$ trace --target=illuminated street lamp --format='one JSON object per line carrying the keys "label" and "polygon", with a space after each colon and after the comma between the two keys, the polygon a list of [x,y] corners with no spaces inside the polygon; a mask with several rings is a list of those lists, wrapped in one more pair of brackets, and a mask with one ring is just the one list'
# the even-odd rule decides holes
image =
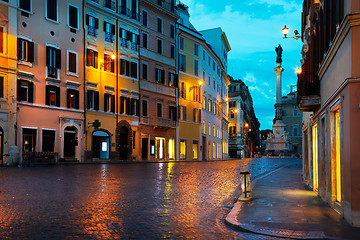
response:
{"label": "illuminated street lamp", "polygon": [[298,76],[302,73],[302,70],[299,66],[298,69],[297,67],[295,71]]}
{"label": "illuminated street lamp", "polygon": [[248,123],[245,123],[245,124],[246,129],[249,125]]}
{"label": "illuminated street lamp", "polygon": [[202,86],[204,82],[201,80],[200,79],[198,83],[201,87]]}
{"label": "illuminated street lamp", "polygon": [[112,54],[111,57],[112,60],[115,60],[116,57],[115,54]]}
{"label": "illuminated street lamp", "polygon": [[287,36],[289,32],[289,28],[286,27],[286,24],[282,30],[284,37],[285,38],[283,39],[290,38],[297,40],[300,38],[299,33],[297,30],[294,30],[294,32],[295,36]]}

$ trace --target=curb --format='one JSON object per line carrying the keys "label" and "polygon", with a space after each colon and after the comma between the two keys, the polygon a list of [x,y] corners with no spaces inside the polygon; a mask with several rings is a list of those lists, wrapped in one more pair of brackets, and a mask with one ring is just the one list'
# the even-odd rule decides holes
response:
{"label": "curb", "polygon": [[[241,193],[238,201],[234,205],[232,209],[226,217],[225,220],[225,224],[234,229],[247,232],[264,235],[275,237],[278,237],[294,239],[326,239],[324,232],[320,231],[296,231],[288,229],[284,229],[274,228],[259,226],[252,224],[239,222],[237,219],[237,215],[241,210],[246,202],[240,198],[245,194]],[[292,164],[292,163],[288,164],[284,164],[276,168],[263,173],[255,177],[252,184],[254,189],[255,183],[256,185],[257,180],[261,179],[279,170],[285,166]],[[250,194],[248,198],[251,198]]]}

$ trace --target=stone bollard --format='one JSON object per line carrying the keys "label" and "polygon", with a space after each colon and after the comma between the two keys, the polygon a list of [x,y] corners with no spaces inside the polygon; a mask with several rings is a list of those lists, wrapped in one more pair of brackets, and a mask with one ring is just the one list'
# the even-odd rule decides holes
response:
{"label": "stone bollard", "polygon": [[13,145],[9,147],[9,160],[8,162],[9,166],[16,166],[20,163],[21,165],[19,154],[18,147],[15,145]]}

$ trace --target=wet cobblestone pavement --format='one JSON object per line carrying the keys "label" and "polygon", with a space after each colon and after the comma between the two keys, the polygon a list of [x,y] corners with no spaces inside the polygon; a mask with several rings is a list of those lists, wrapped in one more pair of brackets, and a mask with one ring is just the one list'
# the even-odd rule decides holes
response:
{"label": "wet cobblestone pavement", "polygon": [[83,165],[55,166],[19,168],[0,168],[0,239],[158,239],[276,239],[270,237],[248,233],[234,231],[225,225],[224,218],[240,193],[239,184],[241,171],[249,170],[253,177],[290,161],[289,159],[248,159],[242,160],[207,162],[187,162]]}

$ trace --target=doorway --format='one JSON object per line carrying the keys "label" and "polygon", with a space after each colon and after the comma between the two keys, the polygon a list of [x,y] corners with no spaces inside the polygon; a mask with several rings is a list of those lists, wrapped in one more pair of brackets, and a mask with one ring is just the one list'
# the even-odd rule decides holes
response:
{"label": "doorway", "polygon": [[318,188],[318,136],[317,131],[318,129],[317,124],[314,124],[312,134],[313,142],[312,140],[313,146],[313,157],[312,155],[313,163],[313,189],[315,192]]}
{"label": "doorway", "polygon": [[148,137],[144,137],[143,139],[142,137],[142,160],[148,160]]}
{"label": "doorway", "polygon": [[202,153],[202,160],[205,161],[206,159],[206,154],[207,150],[206,145],[206,136],[202,136],[202,148],[203,146]]}
{"label": "doorway", "polygon": [[37,129],[33,129],[25,128],[23,130],[23,152],[35,152],[36,146]]}
{"label": "doorway", "polygon": [[109,159],[110,149],[110,141],[109,134],[104,131],[95,131],[94,133],[93,131],[92,144],[92,150],[93,158],[105,159]]}
{"label": "doorway", "polygon": [[73,159],[75,159],[76,150],[77,142],[77,132],[75,127],[73,126],[69,126],[65,128],[64,133],[64,158]]}
{"label": "doorway", "polygon": [[129,132],[128,128],[124,127],[122,127],[120,128],[119,137],[119,148],[120,160],[128,160],[128,152],[129,144],[128,142]]}

